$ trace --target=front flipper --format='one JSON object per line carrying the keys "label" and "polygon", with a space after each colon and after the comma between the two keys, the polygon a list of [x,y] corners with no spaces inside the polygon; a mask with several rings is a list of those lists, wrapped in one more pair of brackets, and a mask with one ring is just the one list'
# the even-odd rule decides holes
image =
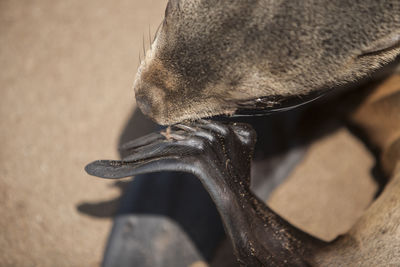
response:
{"label": "front flipper", "polygon": [[201,120],[190,124],[180,124],[172,126],[164,132],[154,133],[127,143],[122,148],[127,156],[120,161],[96,161],[86,166],[86,171],[90,174],[105,178],[120,178],[144,173],[164,171],[181,171],[195,174],[201,181],[215,203],[223,221],[225,229],[233,244],[236,256],[241,264],[248,266],[306,266],[310,264],[308,259],[314,248],[324,244],[290,225],[271,210],[250,191],[250,165],[256,138],[254,130],[246,124],[232,123],[223,123]]}

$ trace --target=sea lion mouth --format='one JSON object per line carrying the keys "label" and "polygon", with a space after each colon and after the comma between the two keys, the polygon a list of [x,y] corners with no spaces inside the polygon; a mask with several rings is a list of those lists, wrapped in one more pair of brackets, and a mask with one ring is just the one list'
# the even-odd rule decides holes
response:
{"label": "sea lion mouth", "polygon": [[288,96],[276,95],[261,97],[240,101],[236,103],[237,107],[238,107],[233,116],[239,117],[242,116],[260,116],[267,115],[273,113],[287,111],[307,104],[316,100],[320,98],[332,90],[327,89],[325,90],[320,90],[316,91],[303,95],[292,95]]}

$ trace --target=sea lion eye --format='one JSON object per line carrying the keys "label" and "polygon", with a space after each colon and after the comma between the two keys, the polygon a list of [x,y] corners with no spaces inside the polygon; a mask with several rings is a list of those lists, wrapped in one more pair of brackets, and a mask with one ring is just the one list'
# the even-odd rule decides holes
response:
{"label": "sea lion eye", "polygon": [[400,44],[400,33],[392,35],[391,35],[385,38],[381,39],[376,42],[372,43],[371,46],[365,48],[360,52],[362,52],[360,56],[374,55],[379,53],[382,52],[388,51],[392,49],[398,48]]}

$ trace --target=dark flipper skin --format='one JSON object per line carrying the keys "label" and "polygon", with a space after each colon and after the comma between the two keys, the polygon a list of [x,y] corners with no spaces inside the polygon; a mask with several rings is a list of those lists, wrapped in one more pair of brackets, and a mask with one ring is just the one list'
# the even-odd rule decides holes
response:
{"label": "dark flipper skin", "polygon": [[179,171],[192,173],[198,177],[214,201],[223,221],[226,232],[232,241],[237,259],[243,266],[308,266],[313,264],[310,259],[314,249],[323,247],[324,243],[293,227],[270,209],[250,191],[250,165],[256,138],[254,130],[248,124],[234,123],[226,123],[201,120],[191,123],[174,125],[165,132],[154,133],[125,144],[122,149],[129,153],[120,161],[103,160],[94,162],[86,166],[86,170],[89,174],[101,177],[114,179],[147,173],[163,171]]}

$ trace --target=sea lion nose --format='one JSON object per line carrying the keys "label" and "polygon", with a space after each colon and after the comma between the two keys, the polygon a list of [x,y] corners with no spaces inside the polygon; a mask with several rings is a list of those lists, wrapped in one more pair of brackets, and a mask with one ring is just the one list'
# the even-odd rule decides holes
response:
{"label": "sea lion nose", "polygon": [[166,101],[166,92],[167,90],[162,82],[155,76],[150,74],[154,71],[150,68],[146,68],[136,80],[134,84],[134,88],[136,101],[138,107],[142,112],[142,113],[158,123],[161,124],[165,123],[165,117],[167,117],[169,105],[168,101]]}
{"label": "sea lion nose", "polygon": [[148,116],[152,115],[151,114],[152,106],[151,101],[147,96],[143,94],[138,94],[137,92],[136,97],[136,102],[139,108],[142,112],[144,114]]}

